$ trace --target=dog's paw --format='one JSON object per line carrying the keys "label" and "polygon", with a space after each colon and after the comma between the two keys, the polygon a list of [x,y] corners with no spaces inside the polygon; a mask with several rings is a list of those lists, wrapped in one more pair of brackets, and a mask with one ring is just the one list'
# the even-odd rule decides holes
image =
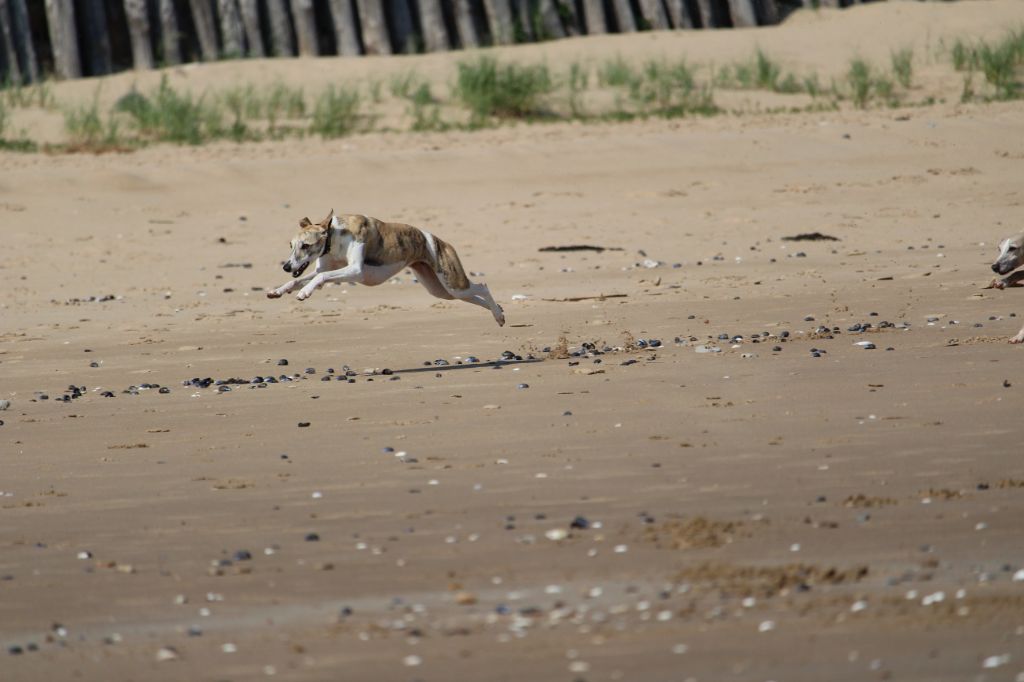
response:
{"label": "dog's paw", "polygon": [[312,295],[313,291],[308,291],[302,288],[296,296],[296,300],[303,301],[307,299]]}
{"label": "dog's paw", "polygon": [[988,286],[985,287],[985,289],[1004,289],[1010,284],[1006,279],[993,279]]}
{"label": "dog's paw", "polygon": [[506,323],[505,316],[503,310],[499,307],[497,311],[494,312],[494,317],[499,326],[499,327],[503,327]]}
{"label": "dog's paw", "polygon": [[1008,343],[1015,344],[1019,344],[1024,343],[1024,334],[1018,334],[1010,339]]}
{"label": "dog's paw", "polygon": [[266,290],[266,298],[273,299],[279,298],[283,295],[276,290]]}

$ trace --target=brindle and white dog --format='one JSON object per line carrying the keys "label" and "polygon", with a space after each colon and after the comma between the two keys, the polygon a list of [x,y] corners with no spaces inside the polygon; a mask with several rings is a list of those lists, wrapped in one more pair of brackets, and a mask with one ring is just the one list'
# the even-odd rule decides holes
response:
{"label": "brindle and white dog", "polygon": [[[267,291],[268,298],[277,298],[301,286],[296,299],[305,300],[327,282],[349,282],[372,286],[379,285],[405,268],[411,268],[429,293],[441,299],[465,301],[489,309],[500,327],[505,324],[503,309],[494,301],[486,284],[470,282],[452,245],[424,230],[404,224],[384,222],[374,218],[361,215],[335,215],[333,209],[326,218],[317,224],[305,217],[300,221],[298,233],[290,240],[291,254],[282,268],[295,277],[279,287]],[[315,271],[305,277],[300,276],[313,261],[317,261]]]}
{"label": "brindle and white dog", "polygon": [[[1024,277],[1024,271],[1012,272],[1024,264],[1024,234],[1005,239],[999,244],[1000,254],[990,268],[999,275],[1006,275],[1002,279],[994,280],[987,288],[993,288],[1004,289],[1008,287],[1014,287],[1021,286],[1020,282]],[[1016,335],[1010,339],[1010,343],[1024,343],[1024,327]]]}

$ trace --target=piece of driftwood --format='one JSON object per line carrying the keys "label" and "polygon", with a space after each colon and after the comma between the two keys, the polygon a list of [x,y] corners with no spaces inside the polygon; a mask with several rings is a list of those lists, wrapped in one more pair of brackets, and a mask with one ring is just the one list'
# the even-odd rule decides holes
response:
{"label": "piece of driftwood", "polygon": [[802,233],[790,236],[785,236],[780,239],[783,241],[840,241],[839,238],[816,231],[817,232],[806,233]]}
{"label": "piece of driftwood", "polygon": [[622,247],[605,247],[594,245],[558,245],[543,247],[538,249],[539,252],[568,252],[591,251],[599,253],[606,251],[623,251]]}
{"label": "piece of driftwood", "polygon": [[602,295],[589,296],[554,298],[542,298],[541,300],[548,302],[576,302],[588,300],[603,300],[613,298],[621,298],[628,297],[628,294],[600,294]]}

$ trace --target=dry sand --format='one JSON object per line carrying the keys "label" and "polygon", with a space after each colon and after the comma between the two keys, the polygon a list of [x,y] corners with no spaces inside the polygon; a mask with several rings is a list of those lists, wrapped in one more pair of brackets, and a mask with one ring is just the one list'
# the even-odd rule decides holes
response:
{"label": "dry sand", "polygon": [[[1024,670],[1024,466],[1019,453],[1024,349],[1005,343],[1024,321],[1022,293],[984,289],[997,240],[1020,229],[1024,191],[1024,111],[1014,103],[600,125],[517,126],[479,133],[366,135],[342,140],[149,149],[125,156],[0,155],[0,284],[0,397],[12,403],[0,416],[0,677],[4,680],[765,680],[1015,680]],[[265,299],[261,291],[285,278],[278,265],[296,219],[332,208],[421,224],[449,241],[504,305],[510,325],[500,330],[483,309],[432,299],[406,274],[381,287],[331,286],[304,302]],[[798,16],[778,29],[584,40],[519,50],[525,58],[569,49],[643,54],[674,41],[739,56],[759,45],[788,45],[795,66],[841,68],[855,47],[937,44],[938,35],[990,35],[1024,21],[1024,2],[872,5],[845,12]],[[277,375],[299,372],[298,380],[227,392],[183,386],[182,380]],[[296,82],[318,79],[343,61],[273,63]],[[561,336],[574,351],[585,342],[623,348],[599,356],[556,358]],[[539,253],[542,246],[584,243],[622,248],[601,253]],[[266,64],[236,63],[191,70],[260,76]],[[428,66],[433,58],[358,61],[378,69]],[[780,237],[816,230],[838,242],[785,243]],[[348,365],[359,374],[353,383],[320,379]],[[71,384],[86,388],[79,399],[57,401]],[[509,349],[525,362],[489,365]],[[661,340],[657,349],[634,349],[639,338]],[[862,335],[846,329],[864,321],[876,326]],[[842,331],[815,339],[819,324]],[[146,382],[170,388],[126,392]]]}

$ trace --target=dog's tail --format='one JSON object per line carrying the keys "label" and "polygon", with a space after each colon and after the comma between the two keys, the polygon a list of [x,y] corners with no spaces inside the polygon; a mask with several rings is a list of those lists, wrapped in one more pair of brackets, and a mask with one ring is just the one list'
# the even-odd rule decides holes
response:
{"label": "dog's tail", "polygon": [[448,289],[454,291],[461,291],[469,288],[470,282],[464,270],[460,260],[455,250],[451,245],[439,238],[434,237],[436,245],[436,261],[434,265],[434,269]]}

